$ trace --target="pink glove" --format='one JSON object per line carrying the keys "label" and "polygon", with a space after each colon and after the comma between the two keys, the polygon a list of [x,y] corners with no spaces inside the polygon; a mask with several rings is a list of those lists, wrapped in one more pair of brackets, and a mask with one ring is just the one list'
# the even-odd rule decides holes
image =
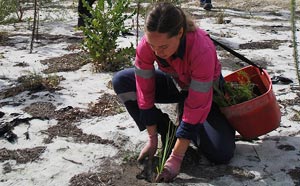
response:
{"label": "pink glove", "polygon": [[149,139],[147,144],[146,145],[142,150],[139,155],[138,160],[139,162],[143,161],[144,158],[148,157],[150,161],[151,160],[152,160],[157,150],[158,142],[158,135],[156,134],[152,135],[149,135]]}
{"label": "pink glove", "polygon": [[158,175],[156,179],[156,182],[169,182],[173,180],[179,173],[181,165],[184,155],[176,154],[172,151],[171,155],[170,156],[166,162],[164,166],[164,168],[161,174]]}

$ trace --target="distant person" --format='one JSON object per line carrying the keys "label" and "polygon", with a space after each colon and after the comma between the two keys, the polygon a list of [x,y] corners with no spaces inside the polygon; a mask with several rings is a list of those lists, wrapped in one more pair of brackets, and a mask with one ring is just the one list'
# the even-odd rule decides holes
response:
{"label": "distant person", "polygon": [[[88,11],[86,7],[83,6],[82,0],[79,0],[78,3],[78,15],[79,13],[78,17],[79,15],[78,19],[78,23],[77,25],[78,27],[83,26],[85,25],[84,20],[84,18],[85,16],[90,17],[92,16],[90,12]],[[92,6],[93,4],[96,0],[84,0],[90,5],[88,6]]]}
{"label": "distant person", "polygon": [[203,6],[203,7],[205,10],[210,11],[212,8],[211,0],[200,0],[200,5]]}

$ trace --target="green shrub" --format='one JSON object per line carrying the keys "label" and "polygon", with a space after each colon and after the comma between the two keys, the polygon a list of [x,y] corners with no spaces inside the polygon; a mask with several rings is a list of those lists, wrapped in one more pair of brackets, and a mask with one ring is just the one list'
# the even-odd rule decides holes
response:
{"label": "green shrub", "polygon": [[[24,21],[23,18],[25,11],[34,9],[34,1],[32,0],[0,0],[0,24],[4,24],[11,23],[20,22]],[[43,7],[45,4],[50,3],[55,4],[54,0],[38,0],[37,2],[39,7]],[[14,12],[15,16],[7,18],[9,15],[13,14]],[[66,0],[61,0],[59,1],[61,4],[61,1],[65,1]]]}
{"label": "green shrub", "polygon": [[106,71],[117,71],[123,68],[127,67],[132,66],[132,58],[134,57],[135,51],[132,43],[131,46],[126,48],[118,48],[117,40],[120,35],[129,31],[124,22],[135,14],[135,12],[129,14],[125,13],[129,7],[130,0],[120,0],[116,1],[108,0],[98,0],[95,8],[94,9],[87,4],[85,0],[83,0],[83,5],[92,13],[92,18],[85,17],[86,26],[79,28],[85,36],[83,46],[87,48],[90,54],[93,59],[94,70],[97,72]]}

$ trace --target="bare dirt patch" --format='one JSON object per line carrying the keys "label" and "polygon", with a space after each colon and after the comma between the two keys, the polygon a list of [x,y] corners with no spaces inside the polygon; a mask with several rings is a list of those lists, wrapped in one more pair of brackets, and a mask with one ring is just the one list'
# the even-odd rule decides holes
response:
{"label": "bare dirt patch", "polygon": [[46,143],[51,143],[54,138],[57,137],[71,137],[75,142],[80,143],[89,143],[106,144],[110,144],[115,146],[114,141],[106,139],[104,139],[98,136],[83,133],[83,131],[76,126],[75,123],[85,118],[89,118],[90,116],[87,112],[83,111],[78,108],[68,107],[66,107],[55,112],[56,114],[55,118],[58,120],[58,124],[49,128],[46,130],[42,132],[48,135],[48,137],[43,141]]}
{"label": "bare dirt patch", "polygon": [[71,43],[80,43],[82,41],[82,37],[73,36],[63,35],[59,34],[59,35],[48,34],[46,33],[42,33],[37,35],[37,40],[42,40],[43,42],[41,43],[46,44],[52,44],[65,42],[73,44]]}
{"label": "bare dirt patch", "polygon": [[[21,119],[17,118],[9,122],[0,123],[0,137],[3,137],[12,142],[16,140],[18,136],[12,132],[15,127],[20,124],[25,124],[30,125],[29,121],[33,119],[54,119],[58,120],[58,124],[49,128],[42,132],[48,135],[48,137],[44,139],[44,143],[51,143],[54,138],[58,136],[61,137],[71,137],[75,142],[82,143],[91,143],[106,144],[110,144],[114,146],[119,146],[112,140],[107,140],[95,135],[91,135],[83,133],[75,124],[81,120],[84,119],[90,118],[95,116],[100,117],[105,117],[117,114],[124,111],[124,109],[120,103],[115,95],[105,94],[97,100],[98,102],[89,104],[89,108],[87,110],[83,110],[78,108],[74,108],[70,106],[57,110],[56,111],[56,106],[49,102],[36,102],[22,109],[33,117],[30,117]],[[2,115],[6,115],[3,112]]]}
{"label": "bare dirt patch", "polygon": [[124,112],[125,112],[124,105],[121,103],[116,95],[113,95],[105,93],[95,102],[89,104],[89,107],[87,112],[92,116],[100,116],[105,117],[118,114]]}
{"label": "bare dirt patch", "polygon": [[[240,59],[234,56],[228,52],[227,52],[223,50],[218,50],[218,54],[220,57],[219,59],[222,65],[223,70],[224,69],[228,69],[232,71],[234,71],[246,66],[250,65]],[[267,67],[271,65],[270,62],[269,62],[264,59],[248,59],[250,60],[254,63],[265,69],[267,69]]]}
{"label": "bare dirt patch", "polygon": [[82,143],[87,143],[106,144],[110,144],[114,146],[116,146],[113,140],[104,139],[99,136],[95,135],[87,134],[83,133],[83,131],[71,123],[70,123],[67,121],[62,121],[64,122],[60,122],[56,125],[48,128],[48,129],[42,132],[48,135],[48,138],[44,139],[44,142],[47,143],[51,143],[54,138],[57,137],[64,137],[71,138],[75,141],[73,142]]}
{"label": "bare dirt patch", "polygon": [[124,164],[117,164],[112,161],[112,160],[107,158],[103,160],[103,162],[99,168],[100,169],[93,172],[88,172],[79,174],[72,177],[69,182],[70,186],[104,186],[108,185],[115,186],[123,185],[138,186],[149,186],[154,184],[148,182],[144,180],[137,179],[136,176],[139,172],[140,170],[136,164],[134,159],[126,160],[128,161]]}
{"label": "bare dirt patch", "polygon": [[296,186],[300,185],[300,167],[295,167],[295,169],[289,170],[288,174],[289,174],[294,181],[294,182]]}
{"label": "bare dirt patch", "polygon": [[82,173],[71,178],[70,182],[70,186],[104,186],[110,184],[113,177],[115,177],[116,174],[111,172],[102,173],[98,173],[88,172],[86,173]]}
{"label": "bare dirt patch", "polygon": [[119,113],[121,105],[118,101],[116,96],[108,94],[104,94],[101,98],[99,98],[97,103],[90,103],[90,106],[88,110],[83,110],[69,106],[56,111],[55,106],[50,103],[42,102],[34,103],[23,110],[34,116],[42,117],[51,118],[58,120],[58,124],[49,128],[42,132],[49,136],[43,141],[46,143],[51,143],[54,138],[58,136],[61,137],[71,137],[75,142],[82,143],[110,144],[114,146],[117,146],[113,140],[107,140],[95,135],[86,134],[74,124],[82,119],[89,118],[93,116],[104,117],[115,114]]}
{"label": "bare dirt patch", "polygon": [[250,49],[254,50],[265,49],[278,49],[278,47],[279,47],[281,43],[285,43],[289,41],[279,40],[268,40],[268,41],[252,42],[247,43],[243,44],[240,44],[239,47],[241,49]]}
{"label": "bare dirt patch", "polygon": [[48,65],[48,68],[43,71],[43,72],[47,74],[51,73],[62,72],[75,71],[79,69],[84,65],[91,62],[91,58],[89,57],[88,53],[84,52],[81,52],[77,53],[67,54],[60,57],[50,58],[51,59],[42,60],[41,63],[45,65]]}
{"label": "bare dirt patch", "polygon": [[0,162],[2,162],[8,160],[16,160],[17,163],[24,163],[31,162],[39,158],[40,155],[45,151],[46,147],[42,146],[38,146],[40,147],[29,148],[13,150],[9,150],[5,148],[0,149]]}
{"label": "bare dirt patch", "polygon": [[[84,173],[74,176],[70,181],[71,186],[76,186],[83,185],[83,183],[90,185],[111,185],[115,186],[122,185],[128,185],[135,186],[146,185],[144,186],[156,185],[154,181],[157,174],[156,172],[156,168],[158,164],[158,157],[156,157],[151,168],[151,172],[150,177],[146,177],[145,172],[145,165],[138,164],[135,156],[130,156],[125,162],[120,165],[116,165],[108,164],[102,165],[98,172],[88,173]],[[199,153],[194,150],[196,149],[189,148],[183,161],[182,165],[181,172],[189,176],[187,177],[183,176],[175,178],[174,182],[180,184],[184,185],[194,183],[205,183],[210,182],[221,177],[230,175],[235,179],[242,181],[254,179],[255,175],[248,171],[241,168],[225,165],[216,165],[208,163],[207,160],[204,160]],[[122,152],[120,156],[124,156],[126,152]],[[118,167],[118,171],[115,171],[116,167]],[[106,173],[113,172],[113,174],[108,174]],[[126,153],[132,153],[131,151]]]}
{"label": "bare dirt patch", "polygon": [[[44,33],[38,33],[38,35],[36,35],[36,41],[35,43],[39,45],[37,46],[45,46],[51,44],[55,44],[64,42],[72,44],[74,43],[78,43],[82,41],[82,37],[73,36],[63,35],[55,35]],[[30,34],[11,34],[7,32],[0,32],[0,46],[9,46],[14,47],[17,45],[15,44],[25,43],[29,43],[32,35]]]}
{"label": "bare dirt patch", "polygon": [[253,29],[257,29],[262,30],[267,32],[276,33],[277,33],[281,31],[290,31],[291,29],[291,27],[290,26],[276,25],[269,26],[267,25],[259,25],[261,26],[257,26],[253,27]]}
{"label": "bare dirt patch", "polygon": [[296,105],[299,105],[300,103],[300,96],[299,98],[300,95],[299,95],[293,99],[290,99],[278,100],[279,103],[285,107]]}
{"label": "bare dirt patch", "polygon": [[29,114],[33,117],[49,118],[55,118],[56,112],[55,113],[56,107],[52,103],[48,102],[35,102],[28,106],[23,109],[23,110]]}

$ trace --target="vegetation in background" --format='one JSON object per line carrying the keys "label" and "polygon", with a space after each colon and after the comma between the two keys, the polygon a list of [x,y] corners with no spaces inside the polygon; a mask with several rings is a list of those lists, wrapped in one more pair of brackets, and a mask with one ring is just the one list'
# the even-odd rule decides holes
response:
{"label": "vegetation in background", "polygon": [[63,79],[59,76],[55,75],[48,75],[47,77],[43,77],[43,76],[36,73],[31,73],[31,74],[24,76],[22,76],[18,78],[18,82],[21,84],[24,89],[32,91],[41,90],[47,90],[51,91],[59,89],[58,85],[61,83],[59,82]]}
{"label": "vegetation in background", "polygon": [[3,23],[5,18],[8,16],[6,15],[8,15],[14,11],[14,7],[12,3],[11,4],[11,0],[0,0],[0,23]]}
{"label": "vegetation in background", "polygon": [[86,27],[81,27],[78,29],[82,30],[85,36],[83,45],[87,48],[93,60],[94,71],[98,72],[102,72],[117,71],[123,68],[132,66],[132,59],[135,53],[135,50],[132,43],[130,47],[122,48],[118,48],[117,39],[124,33],[129,33],[129,28],[125,24],[126,20],[131,18],[135,13],[126,13],[129,7],[130,0],[120,0],[116,1],[108,0],[98,0],[95,9],[89,6],[87,2],[83,0],[83,4],[90,12],[93,18],[85,17]]}
{"label": "vegetation in background", "polygon": [[[27,7],[25,6],[31,1],[27,0],[0,0],[0,23],[4,23],[5,21],[12,22],[21,22],[23,18],[24,13]],[[16,16],[16,18],[10,18],[9,20],[5,20],[5,18],[14,13]]]}
{"label": "vegetation in background", "polygon": [[225,82],[224,85],[224,92],[221,90],[217,88],[215,89],[216,93],[214,95],[213,100],[221,107],[226,107],[238,104],[252,99],[258,96],[255,89],[256,85],[250,81],[250,78],[245,72],[241,71],[239,72],[238,73],[238,81],[236,82]]}
{"label": "vegetation in background", "polygon": [[36,73],[30,73],[30,74],[22,76],[17,79],[18,84],[6,89],[0,91],[0,99],[4,99],[6,98],[15,96],[25,91],[37,92],[46,90],[52,92],[60,89],[59,85],[60,83],[64,78],[60,76],[54,75],[49,75],[45,77]]}
{"label": "vegetation in background", "polygon": [[[29,9],[33,9],[33,0],[0,0],[0,23],[11,22],[19,22],[23,21],[23,16],[25,11]],[[6,18],[12,14],[15,14],[16,17],[14,18],[10,18],[7,20],[4,19]],[[46,0],[48,1],[50,0]]]}
{"label": "vegetation in background", "polygon": [[[0,0],[0,24],[6,24],[13,23],[22,22],[24,17],[24,12],[30,10],[34,10],[34,15],[33,13],[32,17],[28,17],[27,16],[26,21],[28,21],[28,28],[31,29],[30,21],[31,22],[33,22],[32,29],[32,34],[30,46],[30,53],[32,53],[34,40],[39,38],[38,37],[39,15],[39,11],[41,7],[50,3],[55,4],[54,0]],[[61,1],[57,2],[61,4]],[[66,0],[61,0],[64,1]]]}

